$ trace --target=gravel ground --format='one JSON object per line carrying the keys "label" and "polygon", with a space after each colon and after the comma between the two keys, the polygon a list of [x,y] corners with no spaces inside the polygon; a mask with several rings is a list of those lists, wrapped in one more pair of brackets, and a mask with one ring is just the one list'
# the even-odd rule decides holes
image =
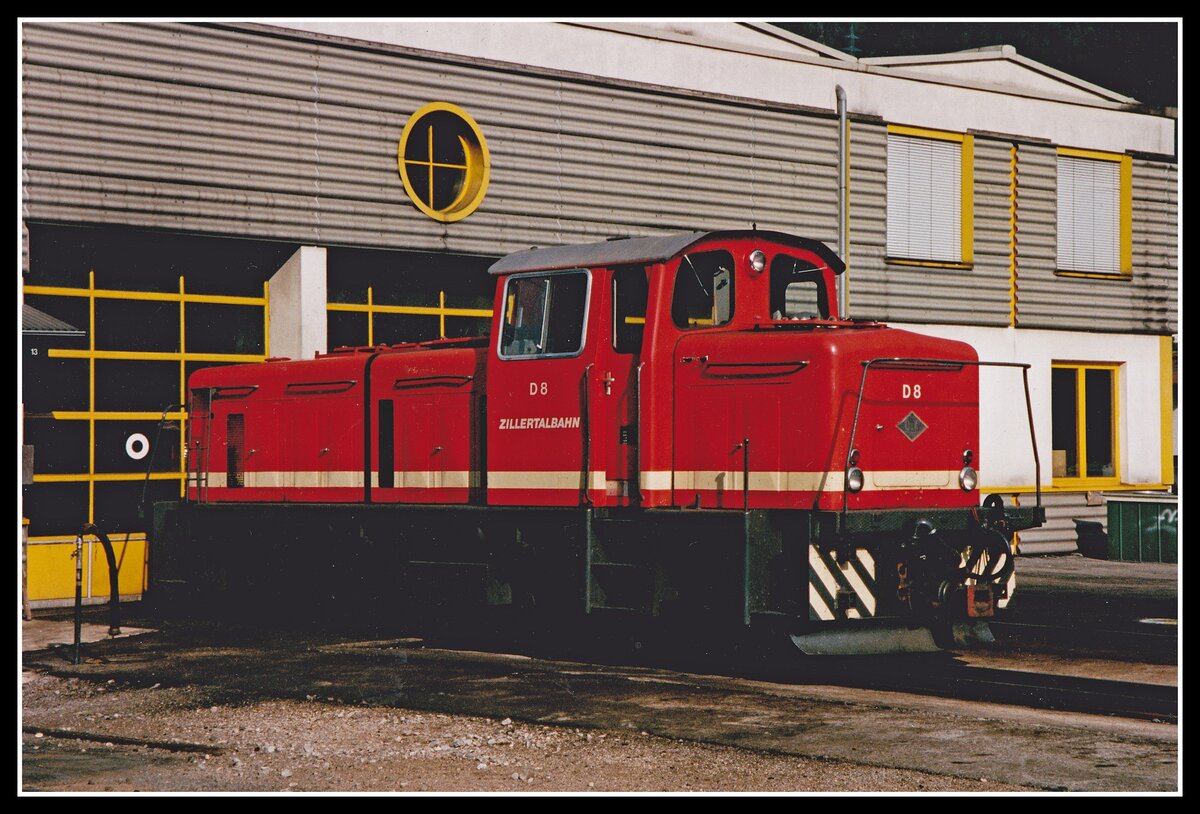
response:
{"label": "gravel ground", "polygon": [[[772,792],[839,791],[946,792],[1031,791],[1023,787],[836,761],[818,760],[667,739],[636,731],[583,730],[516,721],[343,704],[335,697],[306,696],[306,700],[257,702],[242,706],[208,706],[191,687],[134,689],[113,681],[103,684],[28,671],[23,676],[24,734],[22,788],[28,791],[246,791],[507,792]],[[193,743],[204,751],[187,752],[118,742],[124,739]],[[76,731],[102,739],[80,739],[46,734],[39,729]]]}

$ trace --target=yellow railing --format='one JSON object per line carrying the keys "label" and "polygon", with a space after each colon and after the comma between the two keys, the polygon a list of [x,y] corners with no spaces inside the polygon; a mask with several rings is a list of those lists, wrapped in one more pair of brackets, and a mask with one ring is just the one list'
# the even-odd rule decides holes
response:
{"label": "yellow railing", "polygon": [[[87,288],[38,285],[24,286],[24,294],[88,299],[88,349],[50,348],[47,355],[52,358],[88,359],[88,410],[51,411],[52,420],[89,422],[88,471],[75,473],[34,474],[34,483],[88,483],[88,523],[95,522],[95,483],[100,482],[141,481],[147,476],[143,473],[115,473],[97,472],[95,458],[96,422],[123,420],[159,420],[163,413],[150,411],[102,411],[96,409],[96,360],[156,361],[177,362],[179,366],[178,404],[187,404],[186,365],[190,362],[259,362],[269,356],[269,285],[264,281],[262,297],[195,294],[186,292],[184,276],[179,278],[178,292],[150,292],[96,288],[95,271],[90,271]],[[100,349],[96,348],[96,300],[175,302],[179,303],[179,350],[159,352]],[[263,354],[189,353],[186,348],[186,307],[189,303],[261,307],[263,311]],[[178,472],[152,472],[149,479],[157,481],[178,480],[182,497],[186,484],[186,409],[167,413],[166,418],[180,422],[180,468]]]}
{"label": "yellow railing", "polygon": [[376,314],[393,314],[423,316],[435,316],[439,318],[439,337],[446,338],[445,322],[447,317],[492,318],[492,309],[447,307],[445,303],[445,290],[439,291],[439,302],[438,306],[382,305],[374,302],[373,287],[367,287],[367,300],[366,304],[332,302],[327,304],[327,311],[364,313],[368,315],[368,332],[367,345],[371,346],[375,345],[374,332],[374,319]]}

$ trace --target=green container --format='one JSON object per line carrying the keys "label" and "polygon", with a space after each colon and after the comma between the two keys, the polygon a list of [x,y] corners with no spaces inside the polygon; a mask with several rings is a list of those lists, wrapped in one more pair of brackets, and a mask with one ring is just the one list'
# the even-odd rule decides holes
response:
{"label": "green container", "polygon": [[1177,495],[1165,492],[1120,492],[1104,494],[1107,504],[1108,554],[1110,560],[1177,563]]}

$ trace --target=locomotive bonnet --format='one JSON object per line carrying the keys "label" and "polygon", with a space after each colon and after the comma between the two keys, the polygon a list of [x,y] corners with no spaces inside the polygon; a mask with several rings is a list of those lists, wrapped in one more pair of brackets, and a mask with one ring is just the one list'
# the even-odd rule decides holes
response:
{"label": "locomotive bonnet", "polygon": [[547,624],[605,615],[642,621],[661,616],[693,625],[779,629],[811,653],[874,648],[886,631],[903,650],[984,620],[1006,605],[1014,591],[1013,533],[1045,522],[1040,503],[1020,508],[980,494],[979,368],[1010,367],[1015,391],[1026,365],[981,361],[970,345],[839,315],[834,285],[846,265],[821,242],[776,232],[721,230],[518,251],[490,267],[497,283],[489,336],[337,350],[308,359],[202,369],[189,378],[187,490],[184,500],[155,506],[152,591],[171,602],[345,603],[402,618],[488,613],[507,605]]}

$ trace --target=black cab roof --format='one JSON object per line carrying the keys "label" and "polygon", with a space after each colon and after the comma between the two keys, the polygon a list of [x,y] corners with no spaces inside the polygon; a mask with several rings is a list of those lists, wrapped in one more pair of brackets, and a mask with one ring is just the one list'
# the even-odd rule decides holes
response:
{"label": "black cab roof", "polygon": [[658,263],[684,253],[688,248],[701,242],[716,239],[740,239],[756,237],[770,242],[806,249],[816,254],[838,275],[845,270],[845,263],[822,242],[775,231],[737,230],[720,231],[678,233],[658,236],[612,239],[594,243],[531,249],[519,251],[500,259],[489,268],[490,274],[499,275],[530,271],[620,266],[624,265]]}

